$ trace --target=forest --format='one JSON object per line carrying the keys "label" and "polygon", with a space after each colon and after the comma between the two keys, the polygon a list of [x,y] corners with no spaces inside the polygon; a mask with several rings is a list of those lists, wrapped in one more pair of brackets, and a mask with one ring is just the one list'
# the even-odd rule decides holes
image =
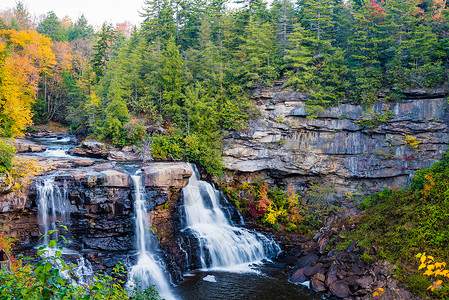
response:
{"label": "forest", "polygon": [[[257,88],[278,86],[304,94],[307,120],[316,119],[329,108],[348,103],[367,108],[381,102],[392,104],[402,102],[407,90],[440,91],[448,95],[449,39],[449,12],[446,0],[272,0],[239,0],[235,2],[223,0],[143,0],[139,12],[145,21],[135,26],[126,21],[116,24],[104,23],[97,29],[82,15],[76,20],[50,12],[36,19],[20,0],[14,8],[0,8],[0,175],[12,173],[15,150],[8,140],[37,132],[41,124],[62,124],[80,139],[95,139],[120,148],[134,145],[143,160],[193,162],[205,173],[219,179],[223,172],[224,138],[237,130],[250,130],[250,121],[261,115],[251,96]],[[392,261],[398,265],[395,277],[415,294],[423,297],[438,287],[434,297],[446,299],[448,292],[446,264],[435,260],[449,260],[447,224],[449,157],[446,153],[441,161],[410,176],[410,188],[393,187],[372,195],[362,195],[352,204],[363,212],[345,226],[351,229],[329,239],[326,250],[346,251],[355,247],[366,265],[377,259]],[[313,181],[305,192],[297,190],[291,184],[278,187],[260,181],[236,186],[219,186],[241,212],[264,230],[313,236],[333,214],[338,214],[340,207],[329,205],[312,205],[310,199],[325,203],[332,189],[332,182],[322,185]],[[159,298],[153,289],[130,295],[122,287],[123,267],[118,267],[116,276],[102,275],[98,278],[101,286],[89,285],[89,294],[104,297],[138,299]],[[409,161],[421,157],[418,138],[404,133],[404,143],[398,146],[410,147],[401,159]],[[394,117],[388,109],[385,113],[359,120],[357,125],[369,130]],[[44,258],[37,266],[36,285],[49,283],[45,268],[55,269],[46,261],[57,258]],[[1,282],[19,281],[21,285],[13,290],[19,296],[21,288],[36,291],[25,282],[31,272],[23,272],[24,281],[2,272]],[[82,289],[64,283],[53,285],[52,294],[64,288],[68,294],[80,295]],[[379,153],[386,160],[400,160],[391,150]],[[0,246],[12,250],[11,242],[1,233]],[[414,267],[417,260],[427,271],[423,274]],[[384,291],[381,287],[373,291],[373,298]],[[4,287],[0,296],[12,291]],[[58,268],[54,277],[60,279]]]}
{"label": "forest", "polygon": [[[368,104],[378,101],[399,101],[405,88],[420,88],[429,89],[442,86],[446,83],[449,45],[445,1],[435,0],[345,1],[331,0],[273,1],[270,5],[261,0],[239,1],[237,8],[227,8],[227,1],[155,1],[145,0],[140,11],[145,18],[141,25],[133,28],[129,22],[114,25],[105,23],[96,32],[83,15],[75,20],[50,12],[35,23],[29,11],[19,2],[16,7],[0,11],[1,95],[0,129],[3,137],[21,136],[24,132],[33,130],[33,125],[55,121],[69,125],[75,133],[100,139],[121,147],[132,144],[151,146],[152,155],[158,159],[182,159],[200,164],[211,174],[221,174],[221,139],[229,130],[245,128],[245,123],[256,113],[249,98],[252,89],[259,86],[269,86],[280,82],[306,94],[308,98],[306,107],[311,119],[325,108],[347,101]],[[161,129],[148,132],[148,125]]]}

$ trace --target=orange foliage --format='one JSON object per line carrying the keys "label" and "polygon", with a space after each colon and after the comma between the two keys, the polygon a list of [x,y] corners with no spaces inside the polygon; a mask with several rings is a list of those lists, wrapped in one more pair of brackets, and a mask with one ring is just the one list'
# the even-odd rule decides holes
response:
{"label": "orange foliage", "polygon": [[435,184],[435,182],[432,175],[434,174],[430,173],[428,175],[427,173],[424,177],[426,180],[427,181],[423,188],[423,194],[424,198],[423,200],[428,198],[430,197],[430,193],[432,188]]}
{"label": "orange foliage", "polygon": [[446,4],[447,0],[433,0],[433,4],[432,8],[434,12],[433,19],[437,22],[441,22],[443,18],[443,12],[447,11],[446,10]]}
{"label": "orange foliage", "polygon": [[268,183],[265,181],[263,185],[260,187],[259,192],[259,201],[258,201],[256,206],[258,210],[264,213],[266,212],[272,201],[268,198]]}
{"label": "orange foliage", "polygon": [[34,31],[0,30],[0,75],[1,79],[0,88],[0,135],[5,136],[21,136],[24,129],[33,122],[31,121],[32,114],[31,107],[36,97],[39,79],[41,74],[48,74],[55,63],[55,57],[51,49],[51,43],[50,39]]}

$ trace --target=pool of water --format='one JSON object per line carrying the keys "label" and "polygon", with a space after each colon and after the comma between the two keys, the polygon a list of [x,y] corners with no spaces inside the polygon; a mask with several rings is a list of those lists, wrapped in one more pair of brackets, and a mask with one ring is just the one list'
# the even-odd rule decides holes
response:
{"label": "pool of water", "polygon": [[257,269],[253,272],[242,272],[236,273],[221,271],[194,271],[186,275],[184,280],[178,286],[174,288],[174,292],[179,299],[195,300],[249,300],[253,299],[264,300],[283,300],[313,300],[324,299],[322,295],[315,293],[302,285],[298,285],[288,282],[287,275],[283,273],[282,269],[266,266]]}

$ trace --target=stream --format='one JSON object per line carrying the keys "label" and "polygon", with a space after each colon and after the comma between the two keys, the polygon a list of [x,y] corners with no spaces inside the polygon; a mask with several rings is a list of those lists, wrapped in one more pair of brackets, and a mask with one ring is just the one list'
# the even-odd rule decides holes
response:
{"label": "stream", "polygon": [[[154,285],[165,299],[280,299],[322,299],[322,296],[309,290],[306,286],[289,283],[284,267],[276,265],[275,258],[281,251],[278,245],[270,238],[260,233],[246,229],[242,225],[234,223],[221,206],[219,192],[209,182],[202,181],[195,166],[191,165],[193,172],[188,185],[183,189],[184,199],[182,225],[182,230],[198,240],[199,249],[198,253],[202,268],[198,270],[192,270],[184,276],[184,280],[174,286],[158,248],[158,240],[149,229],[152,225],[146,207],[146,195],[140,172],[134,163],[119,163],[114,167],[131,175],[134,188],[134,217],[136,242],[137,260],[133,265],[127,264],[130,276],[127,286],[133,288],[133,280],[137,279],[143,287]],[[53,184],[52,174],[38,178],[39,203],[38,209],[40,230],[48,234],[49,230],[56,229],[55,221],[67,219],[71,212],[64,209],[65,189]],[[33,142],[47,146],[46,151],[34,155],[50,158],[77,158],[69,154],[69,150],[74,147],[74,139],[71,135],[47,138],[33,138]],[[84,283],[92,274],[88,259],[77,253],[79,282]],[[243,222],[241,215],[239,223]]]}

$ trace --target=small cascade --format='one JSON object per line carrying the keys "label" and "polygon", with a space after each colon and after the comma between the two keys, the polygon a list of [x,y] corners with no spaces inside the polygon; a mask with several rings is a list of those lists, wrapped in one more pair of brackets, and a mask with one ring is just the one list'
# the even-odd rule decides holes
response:
{"label": "small cascade", "polygon": [[77,267],[74,272],[77,282],[78,285],[84,285],[89,283],[92,279],[94,275],[94,274],[91,263],[87,260],[85,260],[83,256],[79,256],[81,257],[77,260]]}
{"label": "small cascade", "polygon": [[269,239],[262,234],[250,231],[244,228],[234,226],[224,213],[220,206],[219,199],[219,191],[213,188],[213,186],[207,182],[201,181],[199,173],[195,166],[192,166],[194,173],[190,179],[188,185],[183,189],[186,219],[186,229],[191,230],[200,243],[201,259],[202,267],[210,269],[218,268],[231,269],[243,265],[260,262],[264,259],[276,256],[280,252],[280,248],[274,241]]}
{"label": "small cascade", "polygon": [[60,147],[62,148],[48,148],[43,152],[39,154],[40,156],[47,157],[53,157],[68,158],[72,158],[74,157],[68,154],[69,149],[68,148],[64,148]]}
{"label": "small cascade", "polygon": [[[59,229],[58,222],[62,225],[66,225],[69,223],[70,211],[70,203],[68,199],[68,194],[66,184],[61,188],[54,182],[54,176],[47,176],[36,182],[38,201],[38,216],[39,224],[43,230],[41,232],[44,236],[42,245],[48,245],[51,239],[58,241],[59,237]],[[74,271],[74,276],[72,276],[68,270],[61,273],[62,277],[73,281],[73,283],[82,285],[87,283],[92,279],[93,275],[92,267],[89,261],[85,260],[83,256],[76,251],[65,248],[59,250],[63,254],[67,254],[71,256],[78,256],[77,265]],[[51,247],[43,256],[55,255],[57,248]],[[64,235],[69,236],[68,233],[63,232]]]}
{"label": "small cascade", "polygon": [[[57,222],[63,224],[67,224],[70,213],[70,202],[68,201],[66,188],[64,185],[62,193],[59,186],[54,183],[54,176],[47,176],[36,182],[38,200],[37,204],[38,208],[38,216],[39,224],[42,229],[42,234],[45,236],[43,241],[44,245],[48,245],[50,239],[54,240],[58,240],[58,231],[53,230],[58,230]],[[48,234],[52,231],[54,231],[52,234]]]}
{"label": "small cascade", "polygon": [[154,253],[158,244],[157,238],[149,232],[150,224],[147,215],[146,202],[144,196],[145,192],[140,175],[137,172],[136,175],[132,175],[131,177],[133,181],[135,190],[135,197],[134,204],[136,217],[135,226],[137,243],[138,259],[137,264],[132,267],[129,276],[129,284],[130,288],[144,288],[155,285],[161,297],[165,299],[175,299],[170,289],[168,281],[164,272],[165,267],[162,261],[157,259],[156,255]]}

